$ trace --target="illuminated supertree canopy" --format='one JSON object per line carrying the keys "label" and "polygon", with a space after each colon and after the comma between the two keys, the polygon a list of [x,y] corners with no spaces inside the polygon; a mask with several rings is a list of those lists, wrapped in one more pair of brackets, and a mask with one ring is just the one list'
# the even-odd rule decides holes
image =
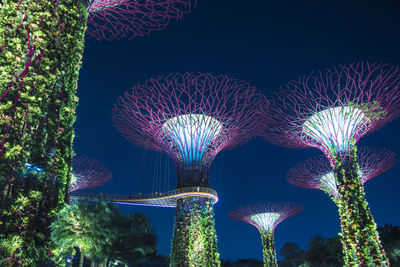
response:
{"label": "illuminated supertree canopy", "polygon": [[[134,87],[131,92],[126,92],[114,109],[113,119],[117,128],[127,139],[136,144],[152,150],[162,150],[169,154],[178,169],[178,187],[189,186],[194,182],[194,186],[209,186],[208,175],[208,170],[215,156],[223,149],[232,148],[249,140],[261,126],[262,105],[267,105],[266,98],[255,89],[245,82],[229,78],[224,75],[214,76],[210,74],[194,73],[187,73],[183,74],[175,74],[148,80],[145,84]],[[201,177],[200,185],[197,179]],[[189,178],[194,178],[191,182]],[[188,177],[187,172],[191,173]]]}
{"label": "illuminated supertree canopy", "polygon": [[[327,158],[323,156],[316,156],[299,164],[288,172],[286,177],[287,181],[297,186],[305,188],[318,189],[322,190],[329,194],[335,201],[338,197],[338,191],[333,170]],[[363,184],[367,181],[388,170],[394,166],[397,161],[397,157],[395,153],[385,149],[363,147],[358,150],[357,155],[361,180]]]}
{"label": "illuminated supertree canopy", "polygon": [[[113,110],[113,118],[116,128],[130,141],[151,150],[162,150],[169,154],[175,164],[178,174],[178,188],[193,187],[191,186],[209,187],[209,168],[217,153],[223,149],[232,148],[247,141],[255,135],[263,122],[263,109],[267,104],[266,98],[257,90],[245,82],[222,75],[217,76],[206,73],[185,73],[183,74],[172,74],[148,80],[143,84],[135,86],[131,91],[125,93]],[[172,243],[171,260],[171,266],[220,266],[219,257],[217,251],[212,200],[202,197],[188,197],[177,200],[174,236]]]}
{"label": "illuminated supertree canopy", "polygon": [[399,115],[400,99],[400,69],[383,64],[357,63],[359,64],[342,65],[306,76],[286,84],[283,89],[275,93],[268,113],[272,119],[265,133],[267,140],[280,145],[290,147],[316,147],[322,150],[333,163],[335,157],[349,151],[351,147],[363,136],[381,127]]}
{"label": "illuminated supertree canopy", "polygon": [[196,4],[196,0],[107,0],[88,0],[87,7],[90,14],[88,20],[88,35],[98,40],[105,39],[123,38],[125,37],[132,38],[136,36],[144,36],[155,30],[161,30],[165,28],[171,20],[180,20],[185,13],[189,13]]}
{"label": "illuminated supertree canopy", "polygon": [[82,156],[73,158],[73,173],[71,181],[71,192],[83,189],[91,188],[100,186],[112,179],[112,172],[106,167],[97,161],[93,159]]}
{"label": "illuminated supertree canopy", "polygon": [[302,210],[302,206],[289,202],[284,203],[275,203],[257,204],[244,207],[241,207],[230,212],[229,215],[232,219],[240,220],[248,223],[256,227],[259,231],[261,235],[263,246],[263,256],[264,266],[268,267],[273,266],[273,267],[278,266],[276,256],[276,252],[274,242],[274,230],[278,224],[287,218],[296,214]]}
{"label": "illuminated supertree canopy", "polygon": [[356,143],[361,137],[383,126],[389,121],[399,115],[400,105],[400,68],[383,64],[356,63],[358,64],[341,65],[300,78],[285,85],[283,89],[275,93],[268,111],[270,122],[264,133],[266,139],[276,144],[291,147],[315,147],[320,149],[327,157],[333,169],[338,195],[337,201],[343,234],[342,239],[345,254],[344,259],[346,265],[377,266],[388,266],[388,261],[379,239],[376,225],[364,196],[364,189],[357,159],[357,150]]}

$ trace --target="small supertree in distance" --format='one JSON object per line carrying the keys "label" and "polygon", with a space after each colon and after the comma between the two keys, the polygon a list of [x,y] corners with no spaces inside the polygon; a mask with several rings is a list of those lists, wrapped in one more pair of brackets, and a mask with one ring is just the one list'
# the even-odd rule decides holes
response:
{"label": "small supertree in distance", "polygon": [[[51,222],[52,210],[61,208],[67,196],[72,173],[72,165],[75,112],[77,99],[76,90],[84,44],[85,33],[96,40],[141,36],[148,34],[152,31],[162,29],[172,20],[178,20],[186,13],[190,12],[197,0],[22,0],[2,0],[0,6],[0,188],[7,188],[0,208],[10,211],[0,214],[0,221],[8,221],[0,226],[0,240],[12,239],[14,235],[21,239],[22,244],[17,254],[13,252],[5,257],[15,262],[22,261],[24,265],[36,266],[45,264],[39,258],[47,260],[47,245],[49,241],[48,224],[45,220]],[[44,170],[37,173],[41,176],[34,184],[21,180],[19,174],[26,167]],[[57,177],[57,182],[54,188],[48,188],[51,182],[45,177]],[[44,229],[26,230],[32,225],[40,225]],[[28,197],[29,201],[16,201],[20,197]],[[29,207],[38,207],[26,213]],[[22,212],[14,212],[10,210],[19,210]],[[28,223],[21,224],[21,220]],[[0,265],[4,264],[0,258]]]}
{"label": "small supertree in distance", "polygon": [[233,219],[240,220],[248,223],[256,227],[260,231],[263,247],[263,261],[265,267],[278,267],[274,242],[274,230],[278,224],[287,218],[296,214],[302,210],[302,206],[294,203],[288,202],[281,203],[277,202],[272,202],[263,204],[261,203],[239,208],[231,211],[228,215]]}
{"label": "small supertree in distance", "polygon": [[83,156],[73,157],[73,171],[71,183],[70,192],[73,192],[79,190],[96,187],[100,186],[112,179],[112,172],[106,167],[97,161],[93,159]]}
{"label": "small supertree in distance", "polygon": [[[147,149],[164,151],[171,157],[177,169],[177,189],[191,187],[210,187],[209,168],[214,158],[222,149],[234,147],[245,142],[257,133],[263,118],[263,105],[267,105],[267,100],[260,92],[245,82],[222,75],[215,76],[207,73],[185,73],[183,74],[172,74],[148,80],[143,84],[135,86],[131,91],[125,93],[113,110],[113,118],[116,128],[130,141]],[[209,198],[194,196],[187,196],[177,200],[174,233],[170,261],[170,266],[220,266],[214,223],[214,215],[212,202]]]}
{"label": "small supertree in distance", "polygon": [[[304,188],[319,189],[327,193],[335,203],[338,199],[339,195],[333,170],[328,159],[324,156],[316,156],[297,165],[288,172],[286,178],[289,183]],[[385,149],[362,147],[357,151],[357,155],[361,180],[362,184],[384,172],[385,172],[394,166],[397,161],[397,155],[393,152]]]}
{"label": "small supertree in distance", "polygon": [[381,127],[386,123],[399,115],[400,105],[400,69],[383,64],[356,63],[358,64],[341,65],[303,77],[298,80],[290,82],[281,90],[275,93],[268,114],[271,122],[264,132],[266,139],[276,144],[289,147],[316,147],[323,151],[329,160],[333,171],[337,188],[339,210],[343,235],[342,240],[345,252],[345,264],[353,266],[385,266],[389,264],[381,244],[374,220],[364,196],[364,190],[357,161],[356,144],[361,137]]}

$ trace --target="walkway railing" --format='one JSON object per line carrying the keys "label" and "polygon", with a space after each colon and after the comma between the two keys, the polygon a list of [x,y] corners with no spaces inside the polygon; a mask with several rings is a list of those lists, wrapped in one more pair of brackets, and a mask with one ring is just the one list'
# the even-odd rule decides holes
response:
{"label": "walkway railing", "polygon": [[134,205],[151,206],[172,207],[176,207],[176,201],[181,198],[190,197],[201,197],[208,198],[212,199],[214,205],[218,200],[218,196],[216,191],[212,189],[208,188],[198,187],[187,187],[165,192],[157,192],[150,194],[114,194],[92,193],[75,193],[71,195],[71,199],[103,199],[108,202],[119,204]]}

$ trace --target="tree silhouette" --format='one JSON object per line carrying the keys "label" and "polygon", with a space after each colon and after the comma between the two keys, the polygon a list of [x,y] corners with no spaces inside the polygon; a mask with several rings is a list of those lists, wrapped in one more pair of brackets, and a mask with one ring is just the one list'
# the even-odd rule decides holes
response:
{"label": "tree silhouette", "polygon": [[65,206],[57,215],[57,219],[52,223],[51,228],[52,230],[51,237],[53,241],[60,250],[62,256],[66,250],[70,251],[74,247],[78,247],[80,252],[80,267],[82,267],[85,253],[95,256],[97,251],[102,247],[107,245],[110,237],[110,233],[107,233],[107,229],[102,227],[110,223],[110,215],[111,211],[105,202],[95,202],[91,203],[87,202],[73,202],[70,204]]}
{"label": "tree silhouette", "polygon": [[285,243],[281,249],[280,252],[281,256],[285,259],[284,263],[280,263],[279,266],[290,267],[296,267],[300,265],[303,261],[304,255],[304,250],[300,249],[296,243]]}
{"label": "tree silhouette", "polygon": [[92,263],[105,265],[122,263],[132,266],[144,261],[147,256],[156,252],[156,237],[150,222],[147,217],[141,214],[137,214],[125,216],[111,204],[101,201],[82,201],[78,202],[73,202],[58,212],[56,221],[51,225],[52,231],[52,239],[57,246],[58,257],[61,262],[67,255],[72,253],[74,247],[79,248],[80,256],[80,266],[83,266],[84,258],[87,255]]}
{"label": "tree silhouette", "polygon": [[380,234],[383,246],[387,254],[392,267],[399,267],[400,265],[400,226],[394,226],[390,224],[386,224],[382,227],[378,227],[378,230]]}

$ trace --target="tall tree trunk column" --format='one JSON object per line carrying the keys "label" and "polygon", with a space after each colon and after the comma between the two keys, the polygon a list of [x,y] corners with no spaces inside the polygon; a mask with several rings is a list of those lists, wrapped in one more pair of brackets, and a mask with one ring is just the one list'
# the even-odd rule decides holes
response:
{"label": "tall tree trunk column", "polygon": [[177,199],[174,234],[172,244],[170,263],[170,267],[193,267],[200,266],[209,267],[220,266],[219,255],[217,251],[217,241],[215,229],[213,206],[212,200],[208,198],[198,197],[189,197],[185,198]]}
{"label": "tall tree trunk column", "polygon": [[[3,0],[0,6],[0,158],[0,189],[5,183],[9,189],[1,203],[0,223],[0,239],[9,239],[15,236],[21,237],[23,242],[20,252],[26,265],[35,265],[33,257],[27,250],[32,250],[33,254],[48,246],[51,217],[64,203],[72,172],[71,159],[73,155],[72,144],[74,135],[73,126],[75,118],[76,90],[84,43],[84,36],[88,13],[84,5],[78,0],[32,0]],[[21,177],[21,172],[24,168],[24,164],[30,164],[44,170],[29,174],[30,179],[36,179],[35,184],[24,180],[27,176]],[[45,185],[53,182],[56,188],[55,192],[50,193]],[[28,233],[37,223],[41,226],[33,235]],[[41,204],[38,210],[31,211],[32,202]],[[18,215],[12,210],[21,210]]]}
{"label": "tall tree trunk column", "polygon": [[264,230],[260,230],[263,247],[263,257],[264,267],[278,267],[277,259],[276,256],[276,252],[275,248],[274,241],[273,233],[269,232],[267,232]]}
{"label": "tall tree trunk column", "polygon": [[339,209],[339,214],[341,219],[342,235],[342,243],[344,248],[345,262],[346,266],[389,266],[389,263],[380,241],[375,222],[373,218],[367,203],[359,171],[359,166],[357,162],[356,151],[356,147],[349,153],[342,159],[337,159],[334,167],[334,171],[338,189],[339,196],[337,202]]}

